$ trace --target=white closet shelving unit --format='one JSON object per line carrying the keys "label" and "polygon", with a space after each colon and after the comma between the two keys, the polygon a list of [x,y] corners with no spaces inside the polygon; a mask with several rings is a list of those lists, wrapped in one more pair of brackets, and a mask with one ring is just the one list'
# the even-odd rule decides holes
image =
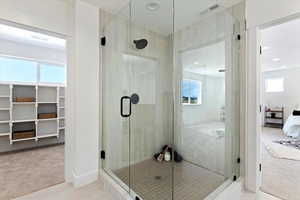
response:
{"label": "white closet shelving unit", "polygon": [[[65,87],[63,86],[44,85],[22,84],[0,84],[0,137],[8,136],[9,138],[10,144],[21,141],[30,140],[38,141],[39,139],[51,137],[60,137],[58,136],[66,131],[64,129],[65,125]],[[18,131],[25,131],[27,130],[34,130],[34,136],[20,139],[15,139],[14,134]],[[34,99],[34,102],[16,102],[16,97],[30,97]],[[44,114],[49,113],[55,114],[54,118],[39,119],[39,114]]]}

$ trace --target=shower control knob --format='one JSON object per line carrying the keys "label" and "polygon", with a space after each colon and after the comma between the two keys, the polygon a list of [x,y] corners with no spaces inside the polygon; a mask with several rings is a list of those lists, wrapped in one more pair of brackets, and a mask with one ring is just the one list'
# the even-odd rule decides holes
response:
{"label": "shower control knob", "polygon": [[131,98],[131,103],[134,104],[138,104],[139,102],[139,95],[135,93],[131,95],[130,100]]}

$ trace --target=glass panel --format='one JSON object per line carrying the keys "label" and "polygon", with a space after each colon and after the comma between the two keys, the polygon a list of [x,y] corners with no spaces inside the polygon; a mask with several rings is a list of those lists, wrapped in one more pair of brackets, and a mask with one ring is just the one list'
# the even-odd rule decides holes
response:
{"label": "glass panel", "polygon": [[[177,85],[176,96],[182,101],[176,101],[175,116],[174,148],[176,148],[183,158],[182,162],[174,164],[174,200],[184,199],[195,200],[205,199],[208,195],[212,195],[218,188],[226,186],[235,178],[239,177],[238,167],[236,163],[239,153],[238,145],[239,141],[239,98],[237,94],[239,90],[238,77],[239,72],[237,40],[235,38],[239,29],[239,22],[236,18],[237,11],[244,6],[239,4],[227,10],[215,1],[202,1],[194,2],[192,7],[182,0],[175,0],[175,27],[174,44],[176,80]],[[189,15],[183,8],[189,7]],[[201,14],[193,15],[196,11]]]}
{"label": "glass panel", "polygon": [[41,64],[40,67],[40,82],[49,83],[65,83],[66,81],[66,75],[65,71],[66,71],[64,66],[60,66],[47,64]]}
{"label": "glass panel", "polygon": [[37,80],[37,63],[20,59],[17,59],[5,57],[0,57],[0,81],[6,81],[27,82],[36,82]]}
{"label": "glass panel", "polygon": [[[129,193],[129,186],[130,180],[129,171],[129,157],[130,159],[129,150],[130,139],[129,128],[129,117],[121,117],[121,98],[124,97],[129,96],[130,92],[129,71],[128,62],[123,57],[123,52],[127,52],[128,42],[128,25],[129,7],[125,7],[119,14],[113,16],[109,14],[104,14],[103,17],[108,22],[105,26],[103,35],[106,35],[106,44],[104,49],[103,47],[103,83],[102,87],[103,91],[103,119],[102,123],[103,127],[103,148],[106,153],[106,157],[103,163],[104,170],[112,177]],[[129,98],[123,98],[123,114],[129,114]]]}
{"label": "glass panel", "polygon": [[174,0],[154,1],[131,0],[131,14],[130,45],[129,52],[126,56],[130,63],[131,94],[137,94],[139,97],[139,102],[132,105],[132,115],[130,119],[130,133],[131,137],[130,144],[130,163],[130,183],[132,196],[139,196],[144,200],[172,200],[172,182],[173,178],[172,173],[171,150],[173,141],[172,140],[173,133],[172,122],[173,111],[172,106],[172,82],[173,78],[172,53],[173,15],[172,9]]}

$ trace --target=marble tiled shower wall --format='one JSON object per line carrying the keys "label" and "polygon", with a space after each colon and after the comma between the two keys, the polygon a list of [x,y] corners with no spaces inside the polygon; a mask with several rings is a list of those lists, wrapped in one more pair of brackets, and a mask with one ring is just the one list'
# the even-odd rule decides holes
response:
{"label": "marble tiled shower wall", "polygon": [[[131,146],[131,163],[136,163],[153,157],[154,154],[160,151],[162,146],[171,143],[172,135],[172,79],[171,50],[171,41],[169,37],[165,37],[141,27],[131,24],[131,40],[145,38],[149,41],[147,48],[138,51],[132,47],[133,41],[128,41],[129,27],[126,15],[121,14],[113,17],[108,15],[105,17],[109,23],[105,26],[105,35],[107,39],[104,56],[104,65],[109,66],[103,69],[104,79],[103,83],[104,93],[103,124],[105,135],[105,142],[104,146],[106,150],[108,158],[105,162],[105,168],[113,171],[125,167],[129,166],[129,142]],[[120,117],[120,97],[126,95],[130,95],[135,92],[140,94],[140,103],[133,106],[131,119]],[[138,77],[138,73],[148,73],[148,75]],[[139,68],[146,69],[144,72],[139,71]],[[129,127],[131,132],[131,137],[129,137]],[[147,72],[150,68],[152,73]]]}

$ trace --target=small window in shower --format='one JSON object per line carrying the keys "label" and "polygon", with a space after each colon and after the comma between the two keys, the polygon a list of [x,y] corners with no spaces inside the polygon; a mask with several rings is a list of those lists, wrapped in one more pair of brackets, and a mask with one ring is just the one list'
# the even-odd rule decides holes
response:
{"label": "small window in shower", "polygon": [[187,105],[198,105],[202,104],[202,82],[197,80],[184,79],[182,83],[182,104]]}

